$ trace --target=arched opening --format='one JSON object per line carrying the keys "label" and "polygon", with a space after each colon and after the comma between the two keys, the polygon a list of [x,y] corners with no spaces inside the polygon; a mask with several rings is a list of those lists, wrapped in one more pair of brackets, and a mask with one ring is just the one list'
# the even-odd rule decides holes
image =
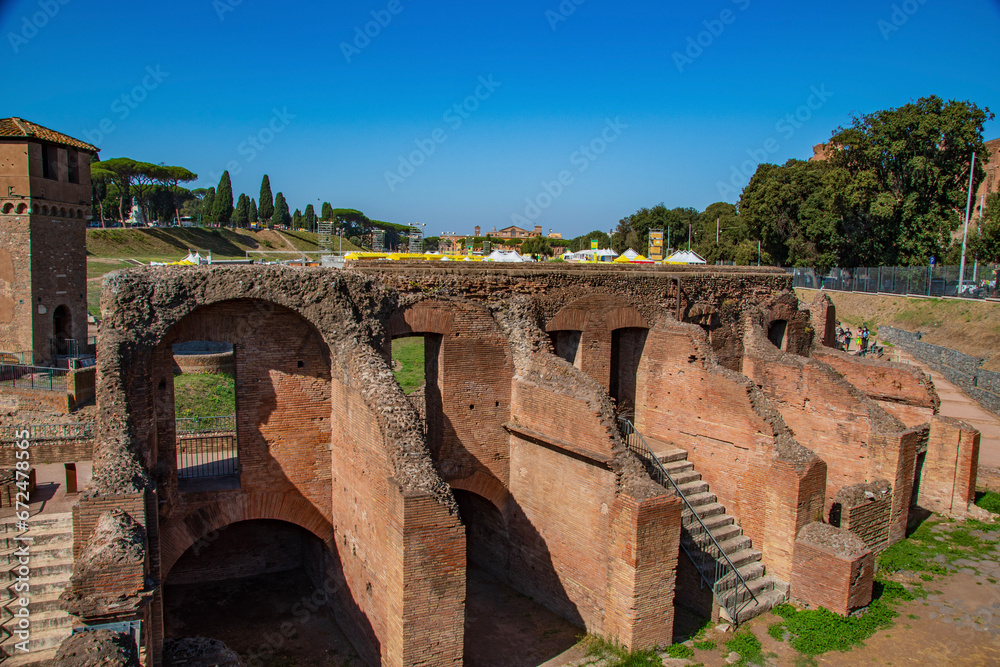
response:
{"label": "arched opening", "polygon": [[582,335],[582,331],[576,330],[565,330],[563,331],[550,331],[549,335],[553,345],[556,355],[565,360],[572,365],[578,368],[582,368],[582,356],[580,353],[580,343]]}
{"label": "arched opening", "polygon": [[53,339],[56,355],[65,355],[70,353],[70,342],[72,339],[72,316],[68,307],[64,305],[60,305],[53,311]]}
{"label": "arched opening", "polygon": [[622,328],[612,331],[610,383],[609,391],[610,395],[615,401],[620,412],[625,415],[634,415],[636,397],[637,375],[639,364],[644,348],[649,329],[641,328]]}
{"label": "arched opening", "polygon": [[12,213],[14,209],[14,205],[12,203],[8,202],[3,205],[3,209],[2,209],[4,214],[10,214]]}
{"label": "arched opening", "polygon": [[786,334],[788,323],[786,320],[775,320],[769,325],[768,332],[768,338],[772,344],[780,350],[786,350]]}
{"label": "arched opening", "polygon": [[257,519],[234,523],[208,534],[185,551],[166,575],[163,590],[165,639],[202,636],[220,640],[239,654],[246,664],[362,664],[358,656],[334,619],[332,604],[337,593],[336,577],[330,575],[335,559],[322,541],[311,532],[295,524],[276,520]]}
{"label": "arched opening", "polygon": [[463,664],[467,667],[532,667],[546,662],[575,644],[581,629],[515,589],[520,560],[512,554],[514,549],[531,549],[525,545],[515,548],[508,529],[508,519],[490,500],[471,491],[453,489],[466,532],[466,609]]}
{"label": "arched opening", "polygon": [[172,345],[174,365],[173,389],[176,438],[176,468],[180,490],[206,490],[206,484],[216,488],[237,488],[239,484],[239,449],[238,445],[235,358],[233,345],[227,342],[189,341]]}

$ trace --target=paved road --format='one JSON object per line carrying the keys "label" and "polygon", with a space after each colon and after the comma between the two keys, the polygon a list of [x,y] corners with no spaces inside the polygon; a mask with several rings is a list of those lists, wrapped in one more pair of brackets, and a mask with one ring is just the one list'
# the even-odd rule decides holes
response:
{"label": "paved road", "polygon": [[1000,468],[1000,416],[986,410],[940,374],[915,359],[906,352],[896,347],[887,352],[887,356],[891,355],[893,361],[899,361],[916,365],[931,376],[941,401],[940,413],[945,416],[961,419],[979,430],[981,434],[979,464],[984,467]]}

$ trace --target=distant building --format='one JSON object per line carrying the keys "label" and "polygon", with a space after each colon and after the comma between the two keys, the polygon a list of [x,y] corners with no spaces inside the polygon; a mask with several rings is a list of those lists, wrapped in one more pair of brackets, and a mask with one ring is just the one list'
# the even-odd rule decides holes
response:
{"label": "distant building", "polygon": [[88,334],[86,288],[86,225],[91,216],[91,189],[90,162],[99,149],[82,141],[19,118],[2,118],[0,122],[0,352],[32,352],[36,363],[51,363],[58,357],[85,348]]}

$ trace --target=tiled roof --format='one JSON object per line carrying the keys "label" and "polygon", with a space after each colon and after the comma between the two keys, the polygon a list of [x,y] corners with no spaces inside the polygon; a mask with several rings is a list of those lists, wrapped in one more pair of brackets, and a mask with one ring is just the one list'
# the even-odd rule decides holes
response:
{"label": "tiled roof", "polygon": [[69,136],[17,117],[0,118],[0,138],[33,138],[97,153],[99,148]]}

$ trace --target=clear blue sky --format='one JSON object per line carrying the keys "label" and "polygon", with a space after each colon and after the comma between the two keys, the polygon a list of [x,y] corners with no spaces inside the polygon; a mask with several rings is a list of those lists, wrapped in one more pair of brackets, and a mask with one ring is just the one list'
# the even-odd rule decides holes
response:
{"label": "clear blue sky", "polygon": [[[515,215],[570,236],[614,227],[620,218],[646,205],[705,207],[718,200],[735,201],[755,162],[805,158],[853,115],[901,105],[928,94],[971,101],[1000,113],[1000,76],[996,72],[1000,0],[929,0],[804,3],[727,0],[687,3],[622,0],[533,0],[511,3],[405,0],[276,3],[257,0],[179,0],[161,3],[90,0],[0,0],[0,62],[4,76],[0,116],[20,116],[97,144],[104,159],[119,156],[185,166],[201,175],[198,186],[209,187],[229,165],[235,190],[256,197],[264,173],[295,209],[325,201],[397,223],[425,222],[427,234],[507,226]],[[987,124],[986,139],[1000,137],[1000,121]]]}

